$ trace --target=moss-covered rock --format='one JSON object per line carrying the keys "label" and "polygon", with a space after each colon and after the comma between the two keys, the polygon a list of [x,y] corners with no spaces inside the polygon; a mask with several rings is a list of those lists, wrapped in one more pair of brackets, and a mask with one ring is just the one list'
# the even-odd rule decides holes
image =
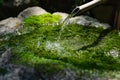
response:
{"label": "moss-covered rock", "polygon": [[[34,67],[37,71],[47,77],[50,73],[52,77],[53,76],[56,76],[54,75],[58,73],[56,72],[62,71],[66,72],[67,69],[69,69],[75,73],[74,80],[81,79],[80,75],[81,73],[81,76],[91,77],[91,75],[94,79],[95,77],[100,77],[104,72],[105,74],[104,76],[110,77],[111,78],[113,74],[107,74],[105,73],[106,71],[111,72],[111,70],[118,71],[120,70],[120,61],[119,63],[120,58],[119,53],[120,55],[120,43],[118,43],[120,37],[117,30],[105,30],[101,28],[98,28],[86,26],[76,25],[77,24],[66,25],[66,26],[61,24],[57,25],[46,25],[49,23],[58,23],[59,18],[57,15],[57,18],[54,16],[50,14],[39,16],[32,16],[26,19],[23,28],[24,32],[24,28],[33,29],[27,33],[22,34],[11,37],[9,41],[7,41],[9,47],[11,47],[12,57],[10,61],[10,63],[14,64],[23,65],[30,67]],[[96,70],[101,71],[99,72],[97,74]],[[68,80],[73,80],[71,79],[65,79]],[[96,76],[95,75],[93,76],[96,72]],[[65,74],[64,76],[61,77],[65,77]]]}

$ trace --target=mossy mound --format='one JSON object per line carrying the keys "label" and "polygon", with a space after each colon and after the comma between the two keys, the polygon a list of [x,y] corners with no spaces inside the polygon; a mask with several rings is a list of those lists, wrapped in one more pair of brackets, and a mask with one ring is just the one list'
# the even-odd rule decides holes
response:
{"label": "mossy mound", "polygon": [[[120,42],[119,44],[120,37],[117,30],[105,30],[101,28],[97,28],[88,26],[82,26],[74,24],[70,25],[63,26],[62,24],[58,25],[41,25],[41,22],[35,22],[39,20],[36,16],[35,19],[32,19],[29,17],[28,20],[30,19],[30,24],[29,21],[25,21],[26,22],[24,27],[32,28],[36,28],[27,33],[20,35],[18,35],[11,37],[9,41],[7,41],[9,47],[11,47],[12,53],[12,57],[10,61],[10,63],[32,67],[33,67],[37,70],[51,75],[55,74],[59,71],[65,70],[66,69],[70,69],[74,71],[79,75],[80,74],[84,75],[85,74],[80,71],[83,70],[99,70],[105,72],[105,70],[108,71],[114,70],[116,71],[120,70],[120,61],[119,63],[120,58],[119,53],[120,55]],[[31,20],[32,20],[36,20],[33,24]],[[93,75],[90,73],[86,75]]]}
{"label": "mossy mound", "polygon": [[28,33],[33,30],[40,26],[46,26],[50,25],[55,26],[53,25],[58,25],[60,20],[62,17],[59,15],[53,15],[49,13],[41,15],[34,15],[29,17],[24,20],[24,28],[22,28],[18,31],[24,34],[27,33]]}

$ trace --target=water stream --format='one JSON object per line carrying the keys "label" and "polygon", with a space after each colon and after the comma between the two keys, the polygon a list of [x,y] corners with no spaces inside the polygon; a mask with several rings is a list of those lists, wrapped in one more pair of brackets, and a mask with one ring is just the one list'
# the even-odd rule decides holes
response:
{"label": "water stream", "polygon": [[64,30],[65,26],[69,23],[69,19],[73,17],[77,14],[79,14],[77,13],[81,10],[77,7],[75,8],[74,8],[70,14],[66,17],[62,23],[61,29],[59,33],[59,35],[57,39],[58,42],[61,38],[61,36]]}

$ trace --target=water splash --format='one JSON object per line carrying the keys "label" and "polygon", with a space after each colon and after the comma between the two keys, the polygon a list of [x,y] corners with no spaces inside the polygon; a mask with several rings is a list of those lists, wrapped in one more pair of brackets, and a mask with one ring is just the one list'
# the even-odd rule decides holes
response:
{"label": "water splash", "polygon": [[46,44],[45,48],[48,50],[53,51],[58,51],[56,52],[60,53],[65,49],[60,45],[61,44],[57,42],[53,42],[47,41]]}
{"label": "water splash", "polygon": [[69,19],[74,16],[80,12],[80,10],[77,6],[76,8],[74,8],[70,14],[66,17],[62,24],[61,29],[59,33],[58,40],[57,38],[58,42],[61,38],[61,36],[63,32],[66,25],[69,24]]}

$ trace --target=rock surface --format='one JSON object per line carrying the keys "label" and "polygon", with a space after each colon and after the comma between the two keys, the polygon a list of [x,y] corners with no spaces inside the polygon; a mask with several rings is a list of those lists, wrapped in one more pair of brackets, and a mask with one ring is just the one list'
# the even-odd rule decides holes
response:
{"label": "rock surface", "polygon": [[88,16],[80,15],[82,16],[78,16],[70,18],[69,23],[70,24],[77,24],[85,26],[89,26],[102,27],[105,29],[112,27],[111,26],[107,24],[103,23],[100,23],[98,20]]}
{"label": "rock surface", "polygon": [[10,49],[8,49],[1,55],[0,60],[0,67],[5,67],[7,64],[10,58],[11,54]]}
{"label": "rock surface", "polygon": [[8,63],[11,57],[11,49],[7,49],[4,53],[3,52],[0,58],[0,68],[2,68],[6,69],[6,74],[5,75],[1,75],[0,73],[0,80],[36,80],[35,75],[34,76],[35,72],[33,68],[28,68],[24,66],[11,64]]}
{"label": "rock surface", "polygon": [[10,66],[11,68],[11,70],[9,71],[7,70],[7,73],[4,75],[0,75],[0,80],[37,80],[35,76],[35,72],[33,68],[28,68],[23,66],[10,64],[6,66],[6,69],[9,69]]}
{"label": "rock surface", "polygon": [[61,22],[62,22],[67,18],[69,14],[68,13],[60,12],[54,12],[53,15],[60,15],[62,17]]}
{"label": "rock surface", "polygon": [[39,15],[47,13],[48,12],[40,7],[34,6],[36,7],[30,7],[26,9],[21,12],[20,13],[18,16],[19,19],[22,20],[23,20],[28,17],[32,15]]}
{"label": "rock surface", "polygon": [[12,33],[19,28],[21,24],[21,20],[17,18],[10,17],[10,18],[0,21],[0,35],[5,34]]}
{"label": "rock surface", "polygon": [[[83,15],[79,16],[72,17],[68,20],[69,21],[65,23],[70,24],[77,24],[85,26],[91,26],[98,27],[102,27],[103,29],[107,29],[111,27],[109,24],[99,22],[97,19],[87,16]],[[61,21],[59,22],[61,23],[70,15],[68,13],[60,12],[54,12],[53,15],[61,15],[62,17]]]}

